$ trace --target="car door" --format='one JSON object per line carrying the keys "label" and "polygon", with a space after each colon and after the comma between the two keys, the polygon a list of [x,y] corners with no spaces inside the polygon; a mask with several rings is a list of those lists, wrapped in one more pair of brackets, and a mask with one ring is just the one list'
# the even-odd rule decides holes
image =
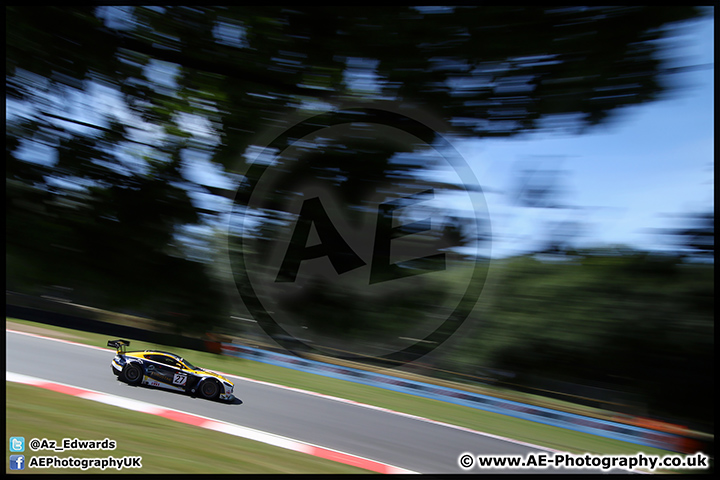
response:
{"label": "car door", "polygon": [[189,373],[183,364],[173,359],[168,359],[168,365],[171,369],[167,372],[171,375],[171,384],[175,387],[187,389],[188,383]]}
{"label": "car door", "polygon": [[168,356],[157,354],[155,355],[147,355],[146,358],[151,361],[146,367],[146,375],[152,379],[151,385],[167,387],[174,389],[184,388],[185,381],[183,381],[183,377],[178,375],[180,371],[175,360]]}

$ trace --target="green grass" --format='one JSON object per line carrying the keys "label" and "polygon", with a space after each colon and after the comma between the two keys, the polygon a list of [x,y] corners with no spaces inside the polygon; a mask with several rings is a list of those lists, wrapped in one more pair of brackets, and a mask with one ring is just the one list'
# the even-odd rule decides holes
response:
{"label": "green grass", "polygon": [[[159,348],[172,351],[203,367],[222,372],[339,397],[390,409],[539,445],[573,453],[618,454],[634,454],[641,451],[647,454],[662,455],[670,452],[658,449],[587,434],[449,403],[420,397],[284,368],[253,361],[203,352],[192,351],[141,342],[132,340],[131,349]],[[80,332],[62,328],[42,325],[14,319],[8,321],[47,328],[67,339],[91,345],[106,347],[108,337],[85,332]],[[236,389],[236,393],[242,400],[242,390]]]}
{"label": "green grass", "polygon": [[[24,453],[27,463],[32,456],[48,455],[61,457],[92,458],[142,456],[142,469],[122,469],[120,473],[160,474],[167,473],[238,474],[313,473],[330,474],[371,473],[362,469],[245,439],[184,424],[152,415],[136,412],[25,385],[8,382],[6,396],[6,443],[10,436],[24,436],[27,442],[34,438],[60,441],[64,438],[77,438],[83,440],[100,440],[108,438],[117,442],[116,450],[109,451],[32,452],[28,447]],[[36,473],[82,473],[81,469],[29,469],[24,470]],[[117,469],[88,469],[84,473],[118,473]],[[17,473],[6,464],[6,473]]]}

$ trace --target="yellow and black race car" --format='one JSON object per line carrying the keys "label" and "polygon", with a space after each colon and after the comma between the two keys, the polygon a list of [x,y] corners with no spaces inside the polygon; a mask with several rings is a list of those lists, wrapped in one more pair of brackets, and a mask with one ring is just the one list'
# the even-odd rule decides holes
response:
{"label": "yellow and black race car", "polygon": [[116,348],[117,353],[111,364],[113,373],[122,381],[132,385],[147,385],[200,396],[213,400],[219,399],[227,401],[234,400],[233,392],[234,384],[219,374],[195,366],[183,358],[168,352],[154,350],[134,351],[127,352],[125,348],[131,344],[127,340],[110,340],[107,346]]}

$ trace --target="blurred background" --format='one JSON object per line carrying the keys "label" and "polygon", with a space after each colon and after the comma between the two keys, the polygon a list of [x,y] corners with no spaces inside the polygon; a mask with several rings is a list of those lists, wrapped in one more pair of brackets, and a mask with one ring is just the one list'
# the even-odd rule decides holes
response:
{"label": "blurred background", "polygon": [[[377,329],[394,338],[424,336],[425,330],[405,335],[419,316],[443,307],[447,294],[468,282],[481,281],[482,294],[451,339],[401,368],[407,371],[473,384],[495,385],[567,399],[581,399],[620,412],[679,421],[712,430],[714,377],[713,35],[714,9],[694,7],[530,7],[244,8],[87,6],[83,7],[6,7],[6,280],[8,297],[85,306],[130,315],[168,332],[191,336],[224,335],[240,341],[272,342],[242,300],[244,261],[262,262],[265,246],[294,223],[287,206],[300,191],[293,181],[278,182],[253,199],[262,172],[249,167],[263,162],[257,136],[271,128],[283,127],[288,112],[320,113],[343,101],[395,102],[421,109],[442,122],[436,139],[420,136],[426,147],[441,137],[452,143],[477,178],[487,209],[475,225],[459,206],[446,216],[442,231],[422,237],[421,242],[440,242],[454,268],[439,277],[416,276],[412,294],[368,304],[356,277],[340,286],[320,283],[282,299],[284,308],[304,312],[301,327],[330,353],[362,344],[371,351]],[[371,214],[366,195],[382,186],[430,185],[452,193],[468,179],[441,171],[420,145],[367,142],[368,132],[360,130],[311,145],[303,163],[283,170],[318,182],[358,215]],[[347,121],[361,126],[374,118],[350,112]],[[480,279],[465,274],[480,264]],[[274,146],[281,152],[297,138]]]}

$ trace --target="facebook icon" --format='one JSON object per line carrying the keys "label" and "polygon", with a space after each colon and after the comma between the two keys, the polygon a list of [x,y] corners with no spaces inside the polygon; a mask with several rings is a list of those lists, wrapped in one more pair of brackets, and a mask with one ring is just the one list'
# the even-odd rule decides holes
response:
{"label": "facebook icon", "polygon": [[25,462],[24,455],[11,455],[10,458],[10,469],[13,470],[24,470],[24,464]]}

